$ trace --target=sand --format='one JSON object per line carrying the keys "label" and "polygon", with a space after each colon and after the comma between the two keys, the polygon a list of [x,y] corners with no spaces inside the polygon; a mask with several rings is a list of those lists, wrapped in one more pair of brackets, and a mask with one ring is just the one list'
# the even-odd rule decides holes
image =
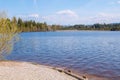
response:
{"label": "sand", "polygon": [[35,64],[34,64],[26,62],[21,62],[5,61],[0,61],[0,80],[83,80],[85,79],[81,79],[77,77],[76,77],[73,75],[69,74],[70,72],[67,74],[67,71],[66,73],[59,69],[56,69],[51,67]]}

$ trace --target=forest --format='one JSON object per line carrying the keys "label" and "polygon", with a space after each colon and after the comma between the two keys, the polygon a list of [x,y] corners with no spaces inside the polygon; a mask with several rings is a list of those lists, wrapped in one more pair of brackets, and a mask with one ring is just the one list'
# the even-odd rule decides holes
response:
{"label": "forest", "polygon": [[40,22],[37,22],[33,20],[29,20],[25,21],[20,18],[16,19],[18,18],[14,17],[11,19],[7,19],[13,21],[14,21],[15,25],[16,23],[18,28],[19,29],[23,32],[36,32],[45,31],[43,32],[47,31],[51,31],[64,30],[95,30],[110,31],[119,31],[120,29],[120,23],[115,23],[105,24],[107,23],[102,24],[96,23],[97,24],[87,25],[82,24],[70,25],[65,26],[67,25],[58,25],[52,24],[54,25],[48,25],[45,21],[44,23]]}

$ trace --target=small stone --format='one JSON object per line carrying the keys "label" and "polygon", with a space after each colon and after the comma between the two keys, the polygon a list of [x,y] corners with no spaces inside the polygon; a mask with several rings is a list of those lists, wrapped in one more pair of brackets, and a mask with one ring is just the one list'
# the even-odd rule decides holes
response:
{"label": "small stone", "polygon": [[66,70],[70,73],[71,73],[71,70]]}
{"label": "small stone", "polygon": [[81,76],[83,77],[83,80],[87,80],[89,79],[85,76]]}

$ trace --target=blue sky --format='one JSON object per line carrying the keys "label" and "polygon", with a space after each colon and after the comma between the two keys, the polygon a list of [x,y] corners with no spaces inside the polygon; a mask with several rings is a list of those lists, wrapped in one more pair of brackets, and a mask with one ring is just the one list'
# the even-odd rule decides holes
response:
{"label": "blue sky", "polygon": [[0,0],[0,11],[6,11],[8,15],[10,18],[14,16],[19,17],[20,17],[25,20],[33,19],[34,20],[41,22],[47,22],[49,24],[60,24],[64,25],[77,24],[86,24],[103,23],[111,23],[120,22],[120,0]]}

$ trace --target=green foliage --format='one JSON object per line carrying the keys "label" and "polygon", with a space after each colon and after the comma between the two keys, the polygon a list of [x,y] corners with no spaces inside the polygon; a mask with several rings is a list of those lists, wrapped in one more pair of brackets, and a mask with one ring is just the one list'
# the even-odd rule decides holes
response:
{"label": "green foliage", "polygon": [[63,30],[103,30],[116,31],[120,31],[120,23],[117,23],[105,24],[106,23],[102,24],[96,23],[98,24],[88,25],[83,25],[79,24],[81,25],[76,25],[70,26],[62,27]]}
{"label": "green foliage", "polygon": [[105,24],[103,24],[95,23],[97,24],[89,25],[85,25],[81,24],[73,25],[66,26],[56,25],[47,25],[47,23],[43,22],[45,23],[36,22],[32,20],[23,21],[21,18],[16,19],[14,16],[12,20],[15,24],[17,24],[19,30],[23,32],[34,32],[45,31],[49,31],[64,30],[104,30],[115,31],[119,31],[120,29],[120,23],[108,24],[103,23]]}
{"label": "green foliage", "polygon": [[11,21],[8,19],[2,19],[4,18],[0,19],[0,58],[1,60],[4,56],[5,55],[11,52],[12,49],[14,44],[18,39],[17,35],[19,32],[18,28],[17,30],[17,25],[13,17],[13,20]]}
{"label": "green foliage", "polygon": [[44,22],[45,23],[36,22],[31,20],[27,21],[24,21],[20,18],[18,18],[17,23],[19,29],[23,32],[30,32],[43,31],[47,31],[51,30],[50,26],[49,26]]}

